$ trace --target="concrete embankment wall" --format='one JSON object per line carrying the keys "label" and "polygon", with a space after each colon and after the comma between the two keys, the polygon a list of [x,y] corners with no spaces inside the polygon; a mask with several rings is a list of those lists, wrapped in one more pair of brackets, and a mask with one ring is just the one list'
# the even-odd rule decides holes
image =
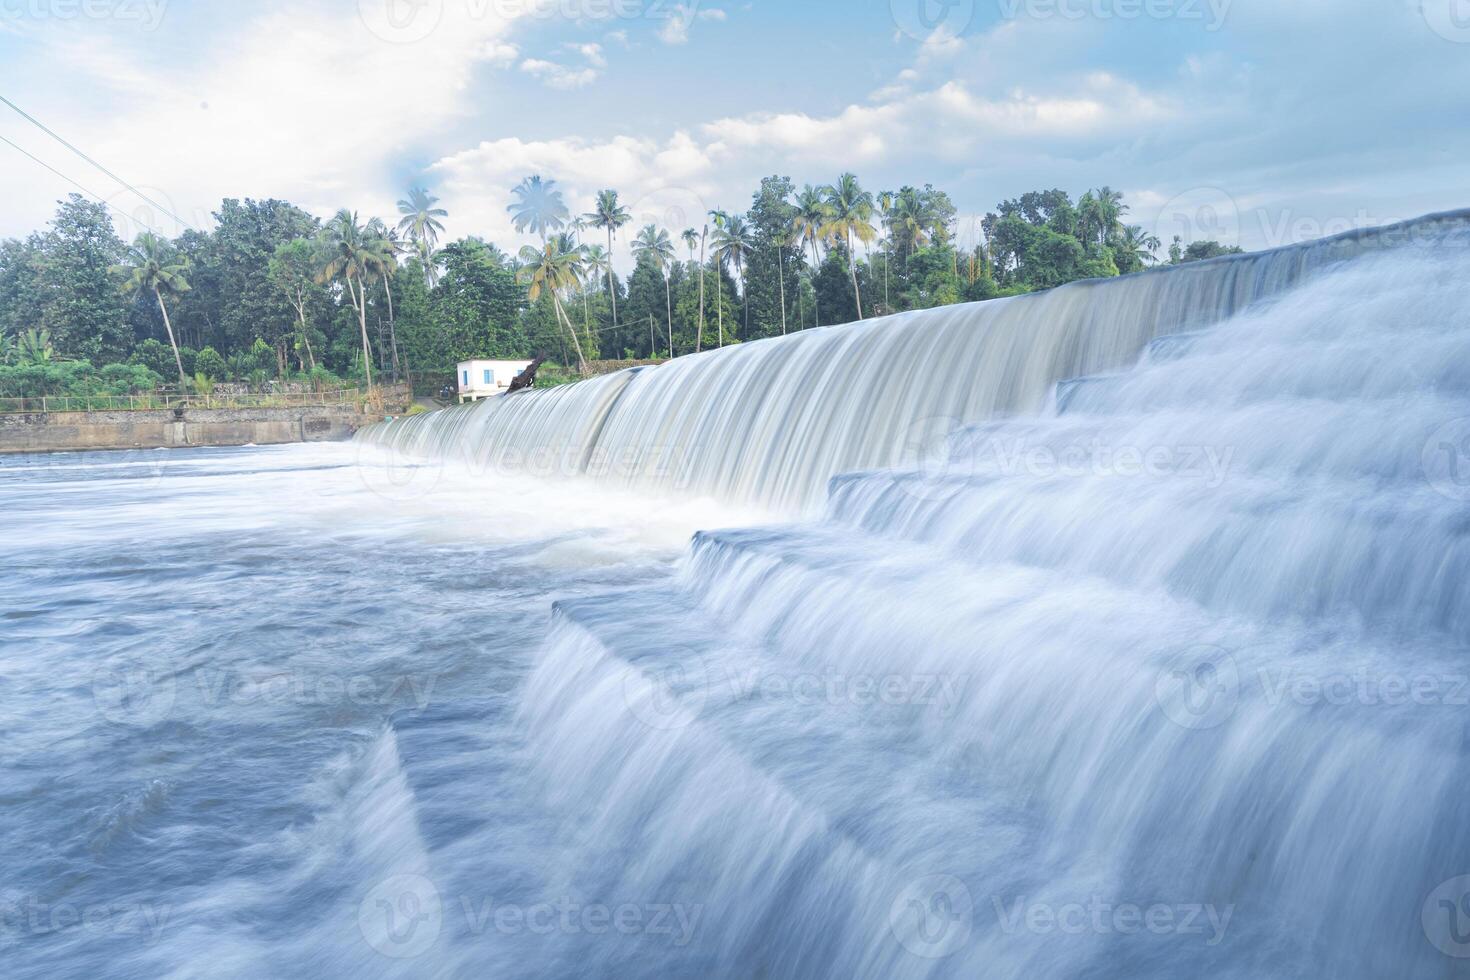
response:
{"label": "concrete embankment wall", "polygon": [[181,410],[72,412],[0,414],[0,453],[203,446],[259,445],[344,440],[349,438],[361,427],[383,419],[378,415],[363,415],[354,404],[287,408],[186,408]]}

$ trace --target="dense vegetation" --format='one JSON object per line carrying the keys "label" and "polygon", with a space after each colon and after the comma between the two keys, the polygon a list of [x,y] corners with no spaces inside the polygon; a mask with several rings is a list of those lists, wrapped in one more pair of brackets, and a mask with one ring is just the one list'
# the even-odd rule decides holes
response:
{"label": "dense vegetation", "polygon": [[[830,186],[797,188],[786,176],[763,179],[746,212],[711,211],[697,228],[629,228],[632,218],[614,190],[601,191],[591,214],[571,215],[554,181],[531,176],[514,189],[510,213],[517,229],[541,242],[512,255],[475,236],[440,244],[445,212],[426,191],[416,188],[400,203],[396,225],[343,210],[325,222],[284,201],[224,200],[209,231],[190,230],[170,241],[145,232],[131,246],[120,240],[105,206],[71,195],[46,231],[0,243],[0,395],[138,391],[159,384],[202,385],[221,380],[311,379],[319,383],[382,374],[441,371],[468,357],[528,357],[540,352],[575,370],[592,359],[661,357],[862,318],[1048,288],[1074,279],[1132,273],[1154,262],[1160,243],[1126,220],[1122,195],[1105,187],[1074,200],[1062,190],[1035,192],[1002,203],[980,223],[984,242],[966,249],[956,242],[956,209],[947,194],[928,185],[874,195],[847,173]],[[1169,261],[1189,261],[1227,252],[1216,243],[1174,241]],[[630,234],[635,267],[624,279],[608,260],[617,240]]]}

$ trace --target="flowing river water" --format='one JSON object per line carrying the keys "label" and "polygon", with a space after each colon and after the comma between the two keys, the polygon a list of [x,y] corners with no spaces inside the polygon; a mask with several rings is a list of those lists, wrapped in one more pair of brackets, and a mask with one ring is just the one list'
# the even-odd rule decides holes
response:
{"label": "flowing river water", "polygon": [[4,730],[0,796],[0,958],[8,977],[1454,977],[1470,975],[1470,657],[1470,230],[1453,214],[1392,230],[723,349],[656,368],[379,425],[348,445],[17,457],[0,460]]}

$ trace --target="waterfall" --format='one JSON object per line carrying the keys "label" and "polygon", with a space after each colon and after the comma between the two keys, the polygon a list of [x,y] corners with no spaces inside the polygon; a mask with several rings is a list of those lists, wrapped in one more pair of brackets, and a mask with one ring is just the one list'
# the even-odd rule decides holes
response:
{"label": "waterfall", "polygon": [[[554,390],[382,425],[363,438],[482,464],[543,449],[569,475],[774,505],[796,523],[700,532],[666,583],[561,601],[518,702],[544,797],[578,826],[567,864],[602,893],[701,911],[693,943],[612,945],[566,936],[564,958],[595,975],[821,977],[1463,977],[1470,950],[1470,656],[1470,229],[1460,213],[1290,248],[756,343]],[[618,470],[607,461],[683,446],[664,471]]]}
{"label": "waterfall", "polygon": [[958,427],[990,417],[1041,410],[1058,382],[1124,367],[1155,337],[1203,328],[1360,254],[1417,244],[1470,221],[1470,213],[1457,212],[1271,251],[1147,271],[1116,279],[1083,281],[1035,294],[921,311],[736,345],[555,389],[534,391],[379,424],[358,435],[409,455],[448,457],[482,470],[509,469],[545,476],[589,477],[627,489],[678,492],[787,510],[819,508],[828,478],[851,470],[909,465],[929,453]]}

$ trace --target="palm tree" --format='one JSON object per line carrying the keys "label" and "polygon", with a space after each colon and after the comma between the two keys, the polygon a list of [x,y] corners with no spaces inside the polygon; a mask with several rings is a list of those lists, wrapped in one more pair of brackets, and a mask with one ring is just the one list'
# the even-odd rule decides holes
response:
{"label": "palm tree", "polygon": [[793,223],[798,239],[811,249],[813,260],[813,268],[820,266],[819,243],[826,242],[827,236],[823,229],[827,227],[830,216],[827,203],[823,196],[822,191],[808,184],[797,194],[795,202],[796,210]]}
{"label": "palm tree", "polygon": [[392,357],[393,375],[395,382],[399,379],[401,370],[399,353],[396,341],[396,326],[390,278],[398,271],[397,257],[406,250],[399,240],[396,231],[374,216],[369,222],[367,229],[381,260],[380,273],[388,305],[390,346]]}
{"label": "palm tree", "polygon": [[406,234],[419,256],[425,271],[426,285],[432,288],[436,277],[433,266],[433,255],[439,236],[445,229],[439,218],[448,217],[446,209],[434,207],[440,200],[421,187],[412,187],[409,192],[408,198],[397,201],[398,212],[403,216],[397,226],[397,230]]}
{"label": "palm tree", "polygon": [[[616,231],[633,220],[631,214],[620,204],[618,192],[609,188],[598,192],[594,211],[585,216],[591,226],[605,229],[607,234],[607,250],[610,258],[613,251],[613,241]],[[612,269],[609,263],[607,277],[609,292],[612,303],[612,318],[614,330],[618,326],[617,298]]]}
{"label": "palm tree", "polygon": [[[717,250],[711,255],[717,274],[717,289],[716,293],[718,346],[723,348],[723,275],[724,261]],[[730,219],[730,215],[722,210],[714,209],[708,212],[711,221],[715,228],[715,235],[717,239]]]}
{"label": "palm tree", "polygon": [[610,258],[601,245],[588,244],[580,246],[581,270],[585,273],[583,286],[580,290],[584,306],[584,331],[590,339],[592,331],[590,317],[590,299],[591,283],[601,279],[610,267]]}
{"label": "palm tree", "polygon": [[696,354],[702,349],[703,332],[706,326],[705,309],[705,289],[706,253],[709,230],[709,226],[707,222],[703,227],[700,237],[700,264],[699,321],[697,330],[696,347]]}
{"label": "palm tree", "polygon": [[507,212],[512,215],[514,227],[521,233],[530,232],[545,240],[549,232],[559,230],[567,223],[569,214],[560,191],[555,189],[556,180],[543,180],[538,174],[526,178],[511,191],[517,200],[507,206]]}
{"label": "palm tree", "polygon": [[1097,207],[1101,225],[1100,245],[1104,245],[1123,232],[1122,217],[1129,209],[1123,202],[1123,194],[1105,185],[1096,191]]}
{"label": "palm tree", "polygon": [[150,232],[144,232],[128,250],[126,264],[114,267],[113,271],[126,275],[125,290],[135,296],[144,291],[152,292],[162,314],[168,338],[175,357],[182,393],[188,384],[182,365],[181,357],[164,298],[165,294],[178,294],[189,291],[191,287],[184,277],[189,268],[188,260],[176,261],[165,242]]}
{"label": "palm tree", "polygon": [[356,213],[342,208],[327,224],[323,231],[324,263],[316,278],[318,283],[325,284],[335,279],[343,280],[359,319],[365,374],[368,386],[372,386],[371,361],[372,356],[366,325],[366,283],[371,276],[385,273],[386,256],[382,246],[358,220]]}
{"label": "palm tree", "polygon": [[563,242],[552,240],[544,243],[540,249],[528,245],[521,249],[520,258],[523,264],[517,275],[518,280],[529,285],[528,296],[533,303],[545,292],[550,294],[558,321],[571,337],[577,356],[579,373],[586,377],[587,366],[580,341],[563,309],[558,295],[560,290],[581,285],[579,266],[582,260],[579,251],[568,251],[561,248]]}
{"label": "palm tree", "polygon": [[784,251],[789,243],[789,231],[785,229],[777,229],[772,234],[771,239],[776,252],[778,271],[778,279],[781,313],[782,333],[783,337],[787,332],[787,314],[786,297],[784,287]]}
{"label": "palm tree", "polygon": [[932,208],[924,195],[912,187],[903,187],[892,200],[890,216],[890,235],[897,245],[902,246],[905,260],[904,267],[907,271],[908,260],[912,253],[927,244],[930,240],[936,219]]}
{"label": "palm tree", "polygon": [[1158,258],[1155,253],[1161,244],[1160,238],[1146,234],[1141,226],[1130,225],[1124,227],[1122,235],[1113,243],[1114,257],[1119,270],[1124,273],[1140,270],[1150,263],[1157,262]]}
{"label": "palm tree", "polygon": [[753,237],[743,215],[729,215],[715,233],[715,256],[718,268],[728,262],[734,266],[737,277],[740,281],[744,308],[745,331],[747,336],[749,332],[749,313],[748,290],[743,278],[745,263],[754,250]]}
{"label": "palm tree", "polygon": [[689,250],[691,264],[695,262],[695,252],[700,240],[700,234],[693,228],[687,228],[681,234],[681,240]]}
{"label": "palm tree", "polygon": [[666,291],[668,344],[670,359],[674,356],[672,336],[672,309],[669,267],[674,262],[675,254],[674,247],[667,231],[650,224],[642,229],[632,246],[633,253],[637,259],[647,259],[659,269],[665,281]]}
{"label": "palm tree", "polygon": [[[820,267],[819,243],[825,240],[824,230],[828,221],[828,209],[820,190],[808,184],[796,196],[796,212],[793,219],[793,232],[797,243],[809,246],[812,254],[812,276]],[[819,314],[814,309],[814,325],[820,327]]]}
{"label": "palm tree", "polygon": [[824,236],[841,238],[847,247],[849,268],[855,297],[858,320],[863,319],[860,290],[858,286],[853,238],[867,244],[876,237],[876,230],[871,222],[875,206],[873,195],[862,188],[856,176],[845,172],[835,184],[825,189],[828,220],[822,231]]}

